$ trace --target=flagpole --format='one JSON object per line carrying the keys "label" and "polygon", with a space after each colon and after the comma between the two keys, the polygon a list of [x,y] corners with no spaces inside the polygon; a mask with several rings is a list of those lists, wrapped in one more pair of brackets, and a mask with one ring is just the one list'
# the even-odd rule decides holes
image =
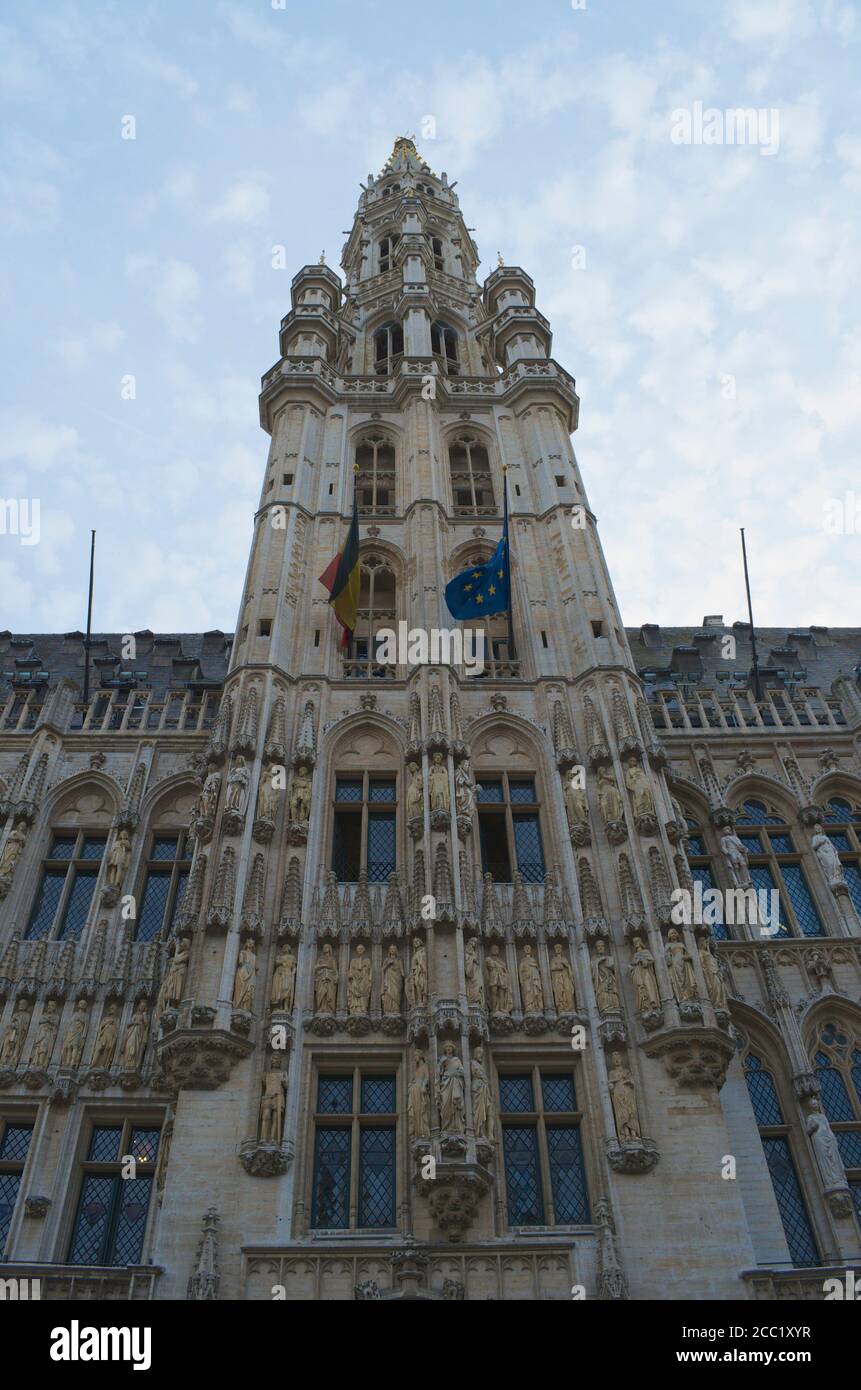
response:
{"label": "flagpole", "polygon": [[[92,529],[91,534],[91,543],[87,627],[84,648],[85,663],[84,668],[83,697],[83,705],[87,706],[89,699],[89,682],[90,676],[89,661],[93,596],[94,574],[94,556],[96,531]],[[83,715],[86,717],[86,707]]]}
{"label": "flagpole", "polygon": [[507,472],[509,467],[503,464],[504,490],[504,532],[506,540],[506,561],[508,612],[508,646],[509,660],[513,662],[516,658],[516,653],[514,641],[511,578],[511,553],[508,518]]}
{"label": "flagpole", "polygon": [[[352,523],[352,515],[357,513],[357,499],[356,495],[357,487],[357,481],[359,469],[358,463],[354,461],[353,470],[354,483],[353,506],[351,516],[351,525]],[[348,663],[353,661],[353,646],[354,632],[348,629],[347,650],[347,659]]]}
{"label": "flagpole", "polygon": [[746,550],[744,528],[740,528],[747,598],[749,615],[754,683],[754,689],[757,702],[762,700],[761,684],[760,679],[754,626]]}

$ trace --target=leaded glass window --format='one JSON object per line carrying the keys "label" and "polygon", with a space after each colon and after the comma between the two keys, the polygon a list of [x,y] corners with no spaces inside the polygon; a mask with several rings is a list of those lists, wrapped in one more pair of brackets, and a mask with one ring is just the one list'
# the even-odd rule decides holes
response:
{"label": "leaded glass window", "polygon": [[789,1129],[785,1122],[774,1078],[757,1055],[749,1052],[744,1056],[744,1073],[787,1243],[793,1263],[802,1267],[819,1265],[820,1258],[802,1187],[799,1180],[791,1148]]}
{"label": "leaded glass window", "polygon": [[[701,882],[704,896],[708,891],[718,887],[713,870],[712,858],[708,848],[704,832],[698,821],[690,816],[686,817],[687,832],[683,844],[693,882]],[[732,934],[726,922],[711,922],[710,929],[712,937],[717,940],[730,939]]]}
{"label": "leaded glass window", "polygon": [[311,1200],[311,1227],[315,1229],[391,1229],[397,1226],[397,1085],[394,1074],[355,1067],[348,1073],[318,1073]]}
{"label": "leaded glass window", "polygon": [[23,1173],[33,1133],[33,1124],[0,1118],[0,1260],[4,1255],[6,1243],[21,1185]]}
{"label": "leaded glass window", "polygon": [[519,871],[525,883],[543,883],[546,871],[541,828],[540,808],[535,779],[510,775],[506,772],[488,773],[477,772],[477,803],[482,872],[491,874],[495,882],[511,882],[513,867]]}
{"label": "leaded glass window", "polygon": [[[823,827],[838,853],[851,899],[857,912],[861,917],[861,806],[853,804],[841,797],[832,797],[827,804]],[[839,826],[839,830],[830,827]]]}
{"label": "leaded glass window", "polygon": [[861,1035],[844,1022],[830,1019],[820,1027],[813,1059],[820,1085],[822,1108],[833,1128],[850,1187],[854,1190],[861,1182]]}
{"label": "leaded glass window", "polygon": [[145,869],[136,930],[136,940],[149,941],[168,936],[181,905],[191,868],[191,852],[185,831],[173,834],[157,833],[153,836]]}
{"label": "leaded glass window", "polygon": [[51,938],[79,941],[89,916],[101,862],[105,851],[107,836],[92,832],[55,832],[43,869],[26,932],[27,939]]}
{"label": "leaded glass window", "polygon": [[397,781],[394,775],[387,777],[367,773],[358,777],[337,777],[333,811],[332,867],[339,882],[356,882],[363,869],[371,882],[387,882],[397,867]]}
{"label": "leaded glass window", "polygon": [[508,1217],[510,1226],[552,1226],[584,1224],[590,1222],[588,1193],[574,1080],[572,1073],[533,1068],[526,1071],[499,1074],[499,1096]]}
{"label": "leaded glass window", "polygon": [[360,513],[367,515],[395,515],[395,446],[386,437],[375,434],[364,438],[357,446],[355,458],[356,474],[356,493]]}
{"label": "leaded glass window", "polygon": [[748,800],[736,815],[737,832],[749,856],[751,879],[755,889],[778,893],[780,931],[775,934],[775,939],[789,936],[816,937],[824,935],[824,926],[814,898],[791,830],[783,818],[760,801]]}
{"label": "leaded glass window", "polygon": [[455,515],[495,515],[497,508],[494,495],[488,452],[483,443],[473,436],[463,435],[452,443],[449,450],[449,463]]}
{"label": "leaded glass window", "polygon": [[[145,1232],[161,1130],[153,1126],[139,1126],[127,1121],[120,1125],[94,1125],[89,1138],[78,1205],[68,1257],[71,1264],[109,1266],[141,1264]],[[134,1176],[122,1177],[123,1161],[130,1156],[136,1161]]]}

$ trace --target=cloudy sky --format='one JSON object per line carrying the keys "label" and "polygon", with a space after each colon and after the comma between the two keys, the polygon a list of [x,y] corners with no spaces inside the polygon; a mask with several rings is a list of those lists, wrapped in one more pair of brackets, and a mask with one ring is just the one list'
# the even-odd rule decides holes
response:
{"label": "cloudy sky", "polygon": [[[576,447],[626,622],[698,623],[706,612],[745,617],[737,527],[747,527],[758,623],[850,625],[861,623],[861,295],[861,113],[861,10],[843,0],[455,0],[399,5],[387,0],[51,0],[6,0],[0,12],[0,311],[5,332],[0,397],[0,498],[41,501],[40,543],[0,533],[0,628],[61,631],[84,625],[89,528],[99,531],[95,626],[102,631],[233,629],[267,442],[256,421],[259,377],[277,358],[277,330],[295,270],[325,251],[334,268],[367,171],[379,171],[397,133],[436,130],[417,144],[432,167],[455,180],[488,274],[499,250],[529,271],[554,332],[554,356],[576,376],[583,406]],[[762,111],[758,143],[709,143],[738,106]],[[679,143],[680,112],[705,112],[701,142]],[[286,246],[287,270],[272,269],[272,246]],[[124,118],[133,117],[135,139],[123,139]]]}

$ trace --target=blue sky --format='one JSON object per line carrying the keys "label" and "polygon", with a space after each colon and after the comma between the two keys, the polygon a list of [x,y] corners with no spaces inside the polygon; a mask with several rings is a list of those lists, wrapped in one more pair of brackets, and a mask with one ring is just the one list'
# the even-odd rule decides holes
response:
{"label": "blue sky", "polygon": [[[843,0],[587,0],[583,10],[564,0],[437,0],[431,5],[332,0],[182,0],[5,3],[0,14],[0,303],[5,334],[0,399],[0,498],[39,498],[42,536],[34,546],[0,533],[0,628],[61,631],[84,625],[89,527],[99,530],[95,625],[100,631],[233,629],[268,442],[256,423],[259,377],[274,362],[292,274],[324,249],[334,269],[355,210],[359,180],[381,168],[395,137],[434,117],[437,138],[417,141],[430,166],[454,179],[489,274],[499,250],[530,273],[554,332],[554,356],[576,376],[583,406],[575,443],[626,622],[698,623],[706,612],[745,617],[737,527],[746,525],[758,623],[852,625],[861,622],[861,483],[857,444],[861,419],[861,117],[857,104],[861,11]],[[746,107],[779,112],[779,146],[673,143],[673,111]],[[860,515],[845,535],[825,528],[831,500],[851,511],[854,491]],[[287,270],[272,269],[272,246],[285,245]],[[122,378],[134,375],[135,399],[122,399]],[[137,138],[121,139],[122,118],[131,115]]]}

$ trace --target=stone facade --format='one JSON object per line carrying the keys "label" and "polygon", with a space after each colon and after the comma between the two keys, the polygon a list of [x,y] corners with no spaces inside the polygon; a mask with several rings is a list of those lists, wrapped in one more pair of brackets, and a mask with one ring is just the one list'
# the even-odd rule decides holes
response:
{"label": "stone facade", "polygon": [[[551,357],[551,333],[525,271],[501,264],[478,286],[478,254],[452,187],[400,139],[380,176],[369,178],[342,259],[345,283],[321,262],[295,275],[277,363],[263,378],[259,411],[271,443],[235,635],[100,635],[91,646],[92,696],[82,702],[82,635],[0,637],[0,1181],[11,1177],[4,1278],[26,1263],[53,1297],[567,1299],[576,1285],[591,1299],[815,1296],[825,1270],[860,1260],[861,1098],[851,1095],[852,1049],[861,1049],[861,630],[759,632],[761,691],[751,688],[748,626],[709,618],[698,631],[624,630],[571,441],[579,408],[573,380]],[[488,559],[500,534],[503,468],[509,493],[515,647],[502,617],[487,620],[487,664],[479,678],[452,664],[385,665],[376,660],[379,628],[448,629],[444,585],[467,566]],[[751,909],[726,930],[673,918],[674,893],[694,885],[778,887],[782,926],[771,933]],[[319,576],[342,544],[357,487],[363,577],[356,639],[345,652]],[[134,1211],[126,1214],[115,1161],[138,1144]],[[320,1078],[346,1086],[341,1107],[321,1106]],[[342,1156],[328,1167],[318,1134],[341,1134]],[[92,1133],[114,1128],[114,1153],[99,1162]],[[835,1119],[835,1074],[847,1079],[847,1110]],[[17,1135],[25,1157],[4,1157],[3,1133]],[[139,1135],[161,1131],[157,1155]]]}

